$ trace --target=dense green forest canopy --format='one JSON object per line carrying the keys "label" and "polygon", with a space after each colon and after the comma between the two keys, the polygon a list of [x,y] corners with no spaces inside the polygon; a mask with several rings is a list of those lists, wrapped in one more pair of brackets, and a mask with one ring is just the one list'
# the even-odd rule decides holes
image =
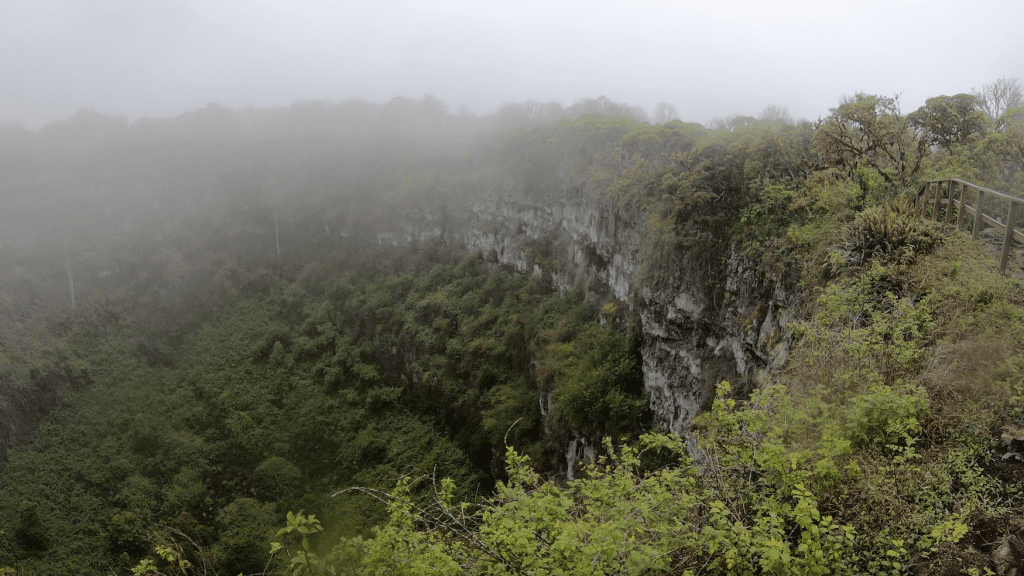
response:
{"label": "dense green forest canopy", "polygon": [[[992,543],[1022,511],[1017,455],[1024,425],[1024,285],[996,271],[984,247],[921,220],[907,203],[927,178],[956,177],[1019,195],[1024,193],[1024,113],[1019,82],[1004,79],[970,95],[938,96],[905,115],[897,98],[857,93],[815,122],[794,121],[778,107],[701,126],[597,98],[572,105],[515,103],[482,118],[451,112],[436,99],[297,103],[289,108],[233,110],[214,105],[171,119],[133,121],[86,112],[35,131],[0,127],[0,406],[0,568],[3,574],[563,574],[906,573],[989,567]],[[640,370],[641,325],[633,303],[597,298],[584,286],[561,291],[544,275],[521,276],[489,254],[470,253],[445,235],[450,210],[471,198],[586,201],[631,223],[638,262],[635,282],[656,290],[681,266],[706,269],[708,291],[720,291],[729,254],[739,250],[793,269],[806,302],[787,367],[769,388],[738,398],[725,383],[686,441],[653,430]],[[582,473],[567,481],[564,444],[577,436],[609,438]],[[539,265],[558,266],[554,249],[540,238],[520,246]],[[441,233],[401,241],[404,223],[427,217]]]}

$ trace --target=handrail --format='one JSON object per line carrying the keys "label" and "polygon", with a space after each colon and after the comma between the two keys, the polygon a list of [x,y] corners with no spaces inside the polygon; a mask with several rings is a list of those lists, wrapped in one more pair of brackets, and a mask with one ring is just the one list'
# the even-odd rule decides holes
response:
{"label": "handrail", "polygon": [[928,180],[925,184],[926,185],[939,182],[954,182],[963,185],[965,185],[988,194],[992,194],[998,197],[1015,201],[1024,201],[1024,199],[1013,196],[987,188],[962,180],[955,178],[949,178],[945,179]]}
{"label": "handrail", "polygon": [[[969,214],[973,216],[972,238],[977,238],[984,224],[988,224],[1004,235],[1000,264],[1000,271],[1006,270],[1012,245],[1015,240],[1024,243],[1024,231],[1014,227],[1019,212],[1024,217],[1024,199],[1012,196],[955,178],[928,180],[922,186],[915,199],[915,203],[923,217],[928,217],[927,208],[931,206],[931,218],[944,224],[952,222],[954,213],[956,214],[954,226],[959,230],[962,226],[965,214]],[[984,203],[985,198],[996,198],[1010,202],[1005,224],[984,212]],[[967,205],[966,193],[972,190],[976,191],[974,206]],[[957,188],[959,188],[959,197],[956,196]],[[934,188],[934,198],[930,191]],[[940,219],[940,207],[943,211]],[[944,196],[943,187],[946,192]]]}

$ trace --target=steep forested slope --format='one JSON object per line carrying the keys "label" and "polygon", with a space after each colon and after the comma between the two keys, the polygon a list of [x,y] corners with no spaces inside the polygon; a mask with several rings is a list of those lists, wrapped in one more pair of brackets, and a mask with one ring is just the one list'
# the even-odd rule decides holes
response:
{"label": "steep forested slope", "polygon": [[[215,106],[168,121],[136,122],[85,114],[36,132],[4,131],[4,192],[13,201],[2,222],[0,401],[6,459],[0,482],[0,563],[19,573],[559,573],[900,573],[996,567],[989,556],[1021,517],[1019,452],[1024,293],[1019,279],[998,274],[983,247],[919,218],[907,202],[925,178],[953,175],[1011,192],[1021,183],[1019,110],[986,122],[971,97],[941,97],[905,117],[894,99],[857,94],[815,125],[769,111],[760,119],[734,118],[714,129],[678,122],[651,126],[637,110],[598,99],[566,109],[511,106],[490,118],[451,115],[437,101],[298,105],[286,110],[233,112]],[[701,376],[685,382],[731,379],[731,385],[688,391],[703,416],[651,414],[651,349]],[[546,221],[590,227],[584,234],[616,243],[575,243],[573,233],[540,229],[538,218],[499,217],[513,202],[528,212],[585,208],[598,219],[562,215]],[[698,357],[661,345],[669,327],[673,337],[704,348]],[[466,210],[495,227],[466,232]],[[756,366],[744,346],[773,351]],[[685,437],[649,434],[666,422]],[[726,338],[718,321],[734,325],[742,336]],[[791,302],[763,301],[785,291]]]}

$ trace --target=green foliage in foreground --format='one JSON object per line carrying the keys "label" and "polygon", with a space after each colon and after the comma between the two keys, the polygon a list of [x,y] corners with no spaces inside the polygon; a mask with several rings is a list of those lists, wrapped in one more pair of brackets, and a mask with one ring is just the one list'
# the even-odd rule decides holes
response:
{"label": "green foliage in foreground", "polygon": [[678,436],[643,435],[635,447],[606,445],[606,453],[588,468],[586,477],[561,486],[543,481],[526,458],[510,448],[507,456],[509,480],[479,506],[454,501],[452,481],[420,477],[434,488],[431,499],[415,499],[409,489],[417,483],[407,477],[387,498],[390,518],[370,540],[341,540],[328,555],[312,557],[294,538],[285,538],[293,574],[531,574],[535,575],[646,574],[900,574],[913,561],[927,556],[939,543],[958,540],[968,530],[959,514],[948,514],[932,526],[909,535],[869,534],[823,510],[819,495],[861,475],[855,466],[838,467],[851,456],[850,442],[836,436],[824,440],[816,452],[793,453],[786,429],[797,416],[782,386],[758,395],[742,406],[726,397],[729,387],[724,383],[710,413],[702,419],[706,432],[698,438],[700,461],[694,462]]}

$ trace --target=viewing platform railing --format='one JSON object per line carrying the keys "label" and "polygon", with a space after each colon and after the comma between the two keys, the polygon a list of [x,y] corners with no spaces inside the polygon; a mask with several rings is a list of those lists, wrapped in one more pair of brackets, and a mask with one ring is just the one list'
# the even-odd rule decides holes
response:
{"label": "viewing platform railing", "polygon": [[[1024,230],[1014,227],[1024,214],[1024,199],[1018,198],[957,179],[942,179],[927,181],[918,193],[915,204],[923,216],[944,223],[953,223],[957,230],[962,229],[966,214],[972,218],[971,237],[977,239],[985,224],[989,225],[1003,235],[1003,239],[1000,260],[1000,271],[1005,271],[1014,240],[1024,243]],[[997,216],[997,212],[1005,214],[1006,218],[1004,223],[1001,215]]]}

